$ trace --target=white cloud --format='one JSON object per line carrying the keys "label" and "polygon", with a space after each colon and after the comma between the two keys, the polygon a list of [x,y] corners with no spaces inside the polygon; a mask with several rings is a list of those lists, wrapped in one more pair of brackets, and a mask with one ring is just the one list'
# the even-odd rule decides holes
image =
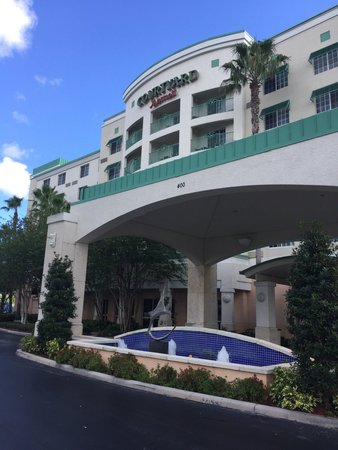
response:
{"label": "white cloud", "polygon": [[37,75],[35,75],[34,78],[39,84],[46,85],[47,83],[47,78],[43,76]]}
{"label": "white cloud", "polygon": [[5,157],[9,157],[10,159],[19,160],[28,157],[31,152],[30,150],[20,148],[20,146],[15,142],[11,142],[13,143],[6,143],[2,145],[2,155]]}
{"label": "white cloud", "polygon": [[27,199],[29,190],[30,179],[30,175],[25,164],[17,162],[6,156],[0,163],[0,193],[10,196],[22,197]]}
{"label": "white cloud", "polygon": [[13,111],[12,114],[12,116],[16,122],[20,123],[27,124],[29,123],[29,119],[28,119],[27,115],[26,115],[22,113],[16,112],[18,111]]}
{"label": "white cloud", "polygon": [[49,80],[49,84],[53,86],[60,86],[62,84],[63,80],[62,78],[54,78]]}
{"label": "white cloud", "polygon": [[61,85],[63,81],[63,79],[61,78],[50,78],[50,79],[44,76],[40,75],[35,75],[34,78],[36,82],[44,86],[46,85],[57,86],[57,87]]}
{"label": "white cloud", "polygon": [[14,50],[23,51],[30,45],[30,31],[37,23],[37,18],[35,12],[32,10],[33,0],[0,0],[0,58],[12,56]]}
{"label": "white cloud", "polygon": [[25,101],[26,99],[25,95],[19,92],[17,92],[16,95],[16,99],[19,101]]}

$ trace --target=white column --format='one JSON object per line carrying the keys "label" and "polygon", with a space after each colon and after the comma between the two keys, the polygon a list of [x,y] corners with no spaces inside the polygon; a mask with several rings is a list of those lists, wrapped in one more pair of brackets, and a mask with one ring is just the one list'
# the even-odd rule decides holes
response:
{"label": "white column", "polygon": [[234,301],[234,291],[230,291],[232,292],[221,292],[221,328],[228,331],[233,331],[234,328],[233,323]]}
{"label": "white column", "polygon": [[[39,305],[43,302],[45,288],[44,281],[49,269],[49,265],[53,260],[56,254],[64,258],[67,255],[72,262],[72,266],[75,294],[78,299],[76,303],[76,317],[71,319],[72,325],[72,331],[73,335],[81,335],[83,327],[82,320],[85,286],[87,262],[88,245],[84,244],[76,243],[77,219],[69,213],[62,213],[49,217],[47,222],[48,226],[43,273],[43,277]],[[37,325],[43,316],[42,310],[39,306],[38,320],[35,327],[35,334],[37,334]]]}
{"label": "white column", "polygon": [[188,285],[187,308],[187,326],[191,326],[211,328],[218,328],[217,315],[217,269],[216,265],[209,266],[203,265],[196,266],[192,262],[188,261]]}
{"label": "white column", "polygon": [[261,339],[266,340],[280,345],[280,333],[276,326],[275,294],[275,283],[270,281],[256,281],[256,322],[255,337]]}

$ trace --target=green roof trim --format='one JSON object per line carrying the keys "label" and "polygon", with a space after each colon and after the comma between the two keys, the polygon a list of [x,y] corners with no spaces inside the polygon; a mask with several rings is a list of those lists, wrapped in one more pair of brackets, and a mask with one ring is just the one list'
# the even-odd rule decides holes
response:
{"label": "green roof trim", "polygon": [[313,91],[310,98],[312,102],[314,99],[314,98],[320,95],[337,90],[338,90],[338,82],[318,89]]}
{"label": "green roof trim", "polygon": [[82,192],[80,201],[74,202],[73,205],[112,195],[181,176],[238,160],[278,149],[323,136],[338,132],[338,108],[328,111],[263,132],[213,148],[197,152],[185,157],[127,175],[99,184],[88,187]]}
{"label": "green roof trim", "polygon": [[63,158],[59,158],[43,165],[33,169],[32,176],[40,175],[44,172],[51,171],[59,167],[60,167],[72,164],[76,162],[97,154],[98,155],[100,151],[101,150],[97,150],[95,151],[73,160],[67,160]]}
{"label": "green roof trim", "polygon": [[337,48],[338,48],[338,42],[335,43],[311,53],[309,57],[309,61],[311,61],[316,57],[326,53]]}
{"label": "green roof trim", "polygon": [[106,146],[108,146],[113,145],[111,144],[118,141],[122,141],[122,135],[119,136],[111,139],[107,142]]}
{"label": "green roof trim", "polygon": [[260,112],[260,117],[264,117],[266,115],[281,109],[289,109],[290,105],[290,101],[288,100],[277,104],[273,105],[269,107],[262,109],[261,114]]}
{"label": "green roof trim", "polygon": [[107,166],[104,171],[106,172],[107,171],[113,168],[117,167],[121,165],[121,162],[115,162],[117,163],[113,163]]}
{"label": "green roof trim", "polygon": [[58,158],[56,159],[38,167],[33,169],[33,175],[36,175],[49,170],[68,163],[70,161],[63,158]]}

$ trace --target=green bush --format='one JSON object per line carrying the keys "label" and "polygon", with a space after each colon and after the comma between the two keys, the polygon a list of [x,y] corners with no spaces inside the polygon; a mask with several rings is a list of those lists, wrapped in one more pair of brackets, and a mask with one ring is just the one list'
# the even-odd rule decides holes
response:
{"label": "green bush", "polygon": [[251,402],[256,403],[262,403],[266,400],[268,396],[268,392],[261,381],[255,376],[254,377],[242,379],[237,379],[231,383],[231,398],[238,400]]}
{"label": "green bush", "polygon": [[20,341],[20,346],[21,350],[29,353],[40,354],[42,350],[41,346],[37,337],[33,336],[24,336]]}
{"label": "green bush", "polygon": [[203,393],[212,395],[212,376],[209,370],[201,369],[194,369],[190,367],[180,371],[177,377],[177,386],[178,388],[190,391]]}
{"label": "green bush", "polygon": [[13,322],[15,319],[15,314],[13,313],[1,313],[0,316],[0,322]]}
{"label": "green bush", "polygon": [[306,412],[312,412],[317,404],[319,403],[319,399],[309,393],[305,393],[300,390],[297,371],[295,367],[289,368],[283,368],[279,367],[274,370],[274,379],[270,389],[270,396],[277,406],[292,410],[298,410]]}
{"label": "green bush", "polygon": [[55,339],[50,340],[45,343],[45,351],[49,359],[51,359],[55,360],[56,357],[60,351],[64,346],[64,343],[58,339],[57,338],[53,338]]}
{"label": "green bush", "polygon": [[125,355],[116,354],[116,355],[110,357],[108,361],[108,368],[111,374],[117,377],[126,379],[142,381],[146,382],[150,380],[150,375],[148,371],[145,366],[138,362],[134,355],[129,354]]}
{"label": "green bush", "polygon": [[89,320],[84,320],[83,323],[83,333],[86,334],[96,333],[98,336],[102,336],[109,337],[117,335],[121,333],[121,330],[119,325],[115,323],[109,321]]}
{"label": "green bush", "polygon": [[78,348],[71,346],[67,346],[63,348],[62,348],[56,356],[55,361],[60,364],[71,364],[72,359],[79,350]]}
{"label": "green bush", "polygon": [[215,396],[231,398],[232,391],[231,389],[231,385],[225,378],[218,376],[214,376],[216,377],[212,377],[211,384],[211,390],[210,395],[215,395]]}
{"label": "green bush", "polygon": [[104,363],[100,354],[92,350],[77,349],[70,361],[71,365],[76,368],[80,368],[93,371],[107,373],[107,367],[105,363]]}
{"label": "green bush", "polygon": [[19,322],[0,322],[0,328],[8,329],[11,330],[15,331],[24,332],[33,333],[34,329],[34,324],[30,324],[30,323],[23,324]]}
{"label": "green bush", "polygon": [[166,386],[171,387],[176,387],[177,379],[177,371],[172,367],[168,365],[164,365],[166,366],[160,367],[158,366],[157,368],[152,370],[151,373],[150,378],[150,382],[154,384]]}
{"label": "green bush", "polygon": [[33,324],[37,321],[38,317],[38,314],[27,314],[27,322],[31,324]]}

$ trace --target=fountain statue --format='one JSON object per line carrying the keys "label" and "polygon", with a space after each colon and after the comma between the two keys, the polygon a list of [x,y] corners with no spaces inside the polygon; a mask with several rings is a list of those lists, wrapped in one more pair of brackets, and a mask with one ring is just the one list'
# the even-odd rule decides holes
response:
{"label": "fountain statue", "polygon": [[[150,320],[148,328],[146,334],[149,334],[153,340],[158,341],[162,340],[168,337],[172,332],[175,328],[175,324],[173,327],[168,333],[161,337],[156,337],[152,334],[151,330],[153,323],[156,318],[159,318],[159,325],[163,326],[164,325],[171,325],[171,310],[170,308],[172,299],[171,294],[169,287],[169,279],[164,284],[161,294],[160,299],[154,310],[150,311],[149,314]],[[165,318],[170,319],[165,322]]]}

